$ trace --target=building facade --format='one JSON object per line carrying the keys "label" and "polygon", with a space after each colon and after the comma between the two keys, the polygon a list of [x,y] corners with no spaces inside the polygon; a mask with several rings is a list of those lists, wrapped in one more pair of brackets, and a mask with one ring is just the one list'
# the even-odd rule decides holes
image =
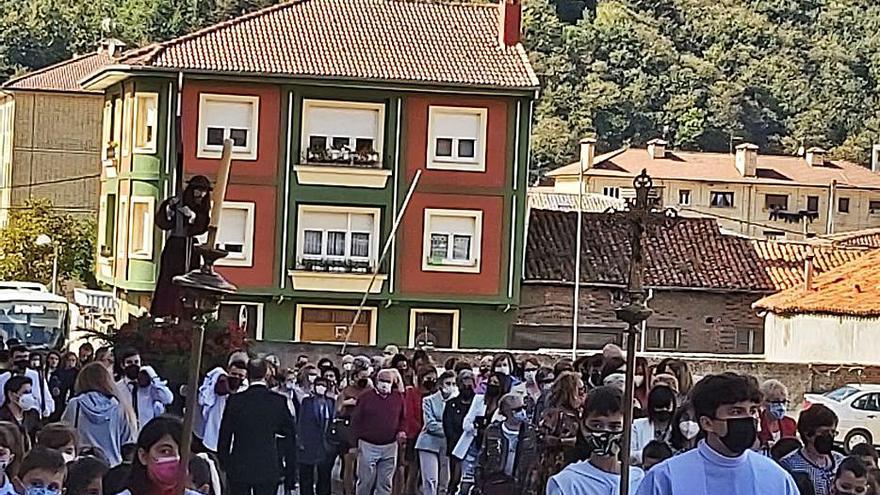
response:
{"label": "building facade", "polygon": [[831,160],[825,150],[814,148],[807,150],[804,157],[761,155],[756,145],[744,144],[737,146],[734,154],[687,152],[667,149],[667,144],[661,140],[654,140],[644,149],[622,149],[560,168],[549,173],[558,192],[577,193],[580,181],[578,169],[583,167],[583,192],[597,193],[620,198],[633,197],[632,179],[645,169],[655,182],[657,202],[665,206],[677,207],[683,215],[714,217],[726,231],[761,238],[786,239],[803,239],[806,231],[807,236],[820,235],[880,227],[880,173],[853,163]]}
{"label": "building facade", "polygon": [[[224,304],[220,317],[241,322],[257,340],[342,343],[364,293],[368,299],[347,340],[354,344],[425,344],[440,348],[503,348],[518,300],[524,234],[528,145],[533,101],[538,84],[519,41],[521,5],[514,0],[488,5],[465,5],[394,0],[305,0],[271,7],[175,40],[128,53],[115,65],[93,74],[86,84],[104,91],[103,161],[97,276],[120,294],[122,317],[146,310],[156,281],[164,234],[152,226],[157,204],[180,190],[183,179],[200,174],[215,180],[223,139],[234,140],[231,175],[217,241],[231,255],[217,263],[219,271],[240,289]],[[408,204],[404,202],[418,171],[422,173]],[[396,236],[390,236],[397,217],[402,218]],[[348,19],[344,27],[332,19]]]}
{"label": "building facade", "polygon": [[4,225],[10,209],[23,206],[30,199],[49,199],[58,211],[86,217],[95,217],[98,209],[100,166],[100,129],[103,95],[99,92],[86,90],[79,85],[80,79],[111,61],[116,46],[106,42],[97,51],[9,80],[0,87],[0,225]]}

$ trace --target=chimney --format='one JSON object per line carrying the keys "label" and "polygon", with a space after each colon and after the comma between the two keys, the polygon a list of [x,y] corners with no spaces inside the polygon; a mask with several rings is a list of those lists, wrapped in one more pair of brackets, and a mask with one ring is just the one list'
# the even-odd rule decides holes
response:
{"label": "chimney", "polygon": [[520,43],[522,35],[521,29],[522,21],[522,0],[499,0],[500,15],[499,18],[499,41],[502,46],[514,46]]}
{"label": "chimney", "polygon": [[582,172],[592,169],[594,166],[595,149],[596,139],[592,138],[584,138],[580,140],[580,164]]}
{"label": "chimney", "polygon": [[871,170],[876,173],[880,173],[880,144],[876,144],[872,146],[871,163]]}
{"label": "chimney", "polygon": [[648,153],[652,159],[660,159],[665,158],[666,152],[666,147],[668,143],[664,140],[655,138],[647,142],[647,149]]}
{"label": "chimney", "polygon": [[735,164],[738,171],[744,177],[754,177],[756,174],[758,150],[759,146],[749,143],[744,143],[736,146]]}
{"label": "chimney", "polygon": [[119,56],[123,51],[125,47],[125,43],[120,40],[113,38],[106,38],[101,41],[98,50],[99,55],[103,53],[113,58]]}
{"label": "chimney", "polygon": [[824,165],[827,152],[825,149],[818,147],[810,147],[806,152],[806,158],[807,164],[811,167],[816,167]]}
{"label": "chimney", "polygon": [[814,260],[814,254],[812,246],[807,246],[807,249],[804,260],[804,288],[805,292],[813,291]]}

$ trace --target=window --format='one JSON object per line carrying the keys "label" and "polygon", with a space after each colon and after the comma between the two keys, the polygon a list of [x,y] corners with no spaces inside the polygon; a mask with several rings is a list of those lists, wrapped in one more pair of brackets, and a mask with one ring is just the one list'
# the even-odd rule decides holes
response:
{"label": "window", "polygon": [[838,213],[849,213],[850,209],[850,198],[846,197],[839,197],[838,200]]}
{"label": "window", "polygon": [[763,232],[764,237],[769,240],[780,239],[784,239],[786,234],[781,231],[765,230]]}
{"label": "window", "polygon": [[763,329],[737,329],[735,337],[735,351],[739,353],[756,354],[764,353],[763,336]]}
{"label": "window", "polygon": [[158,117],[158,95],[154,93],[149,93],[145,94],[139,93],[135,96],[135,152],[155,153],[156,149],[156,136]]}
{"label": "window", "polygon": [[199,147],[197,157],[202,158],[219,158],[221,154],[224,140],[228,138],[233,140],[233,159],[257,160],[257,147],[259,104],[259,97],[231,95],[207,94],[202,93],[200,97],[199,120]]}
{"label": "window", "polygon": [[314,206],[300,206],[298,224],[297,270],[368,273],[372,270],[378,251],[379,209]]}
{"label": "window", "polygon": [[247,333],[248,338],[255,340],[263,340],[263,312],[264,308],[262,303],[223,301],[220,305],[217,321],[225,326],[232,322]]}
{"label": "window", "polygon": [[734,192],[718,191],[711,191],[710,194],[710,206],[715,207],[732,208],[734,205]]}
{"label": "window", "polygon": [[604,186],[602,195],[616,198],[620,198],[620,187],[616,187]]}
{"label": "window", "polygon": [[684,189],[679,190],[679,195],[678,204],[682,206],[687,206],[691,205],[691,191]]}
{"label": "window", "polygon": [[869,200],[869,213],[872,214],[880,214],[880,200]]}
{"label": "window", "polygon": [[808,212],[819,212],[819,196],[807,196],[807,208],[806,208]]}
{"label": "window", "polygon": [[647,350],[676,350],[680,348],[681,342],[681,329],[669,327],[647,327],[646,346]]}
{"label": "window", "polygon": [[425,220],[423,250],[424,259],[422,269],[428,271],[449,271],[475,273],[480,273],[479,260],[481,241],[482,211],[476,210],[445,210],[425,209]]}
{"label": "window", "polygon": [[380,104],[336,101],[304,100],[302,144],[303,162],[357,166],[381,167],[381,153],[383,145],[384,105]]}
{"label": "window", "polygon": [[473,108],[430,106],[429,113],[428,169],[437,169],[485,172],[487,109],[483,108]]}
{"label": "window", "polygon": [[880,394],[876,393],[870,393],[862,396],[858,398],[852,403],[852,407],[856,409],[870,411],[880,411]]}
{"label": "window", "polygon": [[778,210],[787,211],[788,207],[788,195],[782,194],[765,194],[765,203],[764,208],[769,211]]}
{"label": "window", "polygon": [[439,349],[456,349],[458,345],[459,319],[459,310],[419,309],[411,309],[410,314],[410,336],[409,347],[415,347],[420,348],[427,347]]}
{"label": "window", "polygon": [[[223,205],[216,240],[216,248],[229,252],[227,256],[217,261],[217,266],[253,266],[253,245],[255,210],[255,204],[250,202],[243,202],[225,201]],[[198,237],[201,243],[207,242],[207,233]]]}
{"label": "window", "polygon": [[[306,305],[297,305],[297,313],[295,335],[295,340],[302,342],[315,342],[336,343],[340,344],[346,341],[349,326],[351,326],[357,312],[357,307]],[[361,312],[348,337],[348,343],[356,345],[371,345],[375,343],[376,316],[376,307],[365,307]]]}
{"label": "window", "polygon": [[131,199],[131,205],[129,227],[129,257],[139,259],[151,259],[153,250],[153,236],[154,198],[150,197],[141,197],[133,196]]}
{"label": "window", "polygon": [[114,251],[113,246],[115,239],[116,215],[116,194],[108,194],[103,202],[103,214],[101,219],[100,234],[101,232],[100,255],[103,257],[112,257]]}

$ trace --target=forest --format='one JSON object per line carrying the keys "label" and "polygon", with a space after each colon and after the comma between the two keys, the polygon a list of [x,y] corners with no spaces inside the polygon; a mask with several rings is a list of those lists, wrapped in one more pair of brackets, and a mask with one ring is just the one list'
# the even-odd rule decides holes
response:
{"label": "forest", "polygon": [[[762,153],[794,153],[814,145],[828,148],[836,158],[868,163],[871,145],[880,142],[880,87],[880,1],[851,0],[525,0],[525,44],[542,84],[533,133],[532,168],[535,176],[575,159],[577,139],[595,133],[602,151],[663,137],[679,150],[727,151],[744,140],[760,145]],[[0,80],[94,49],[100,39],[111,35],[133,47],[168,38],[277,2],[267,0],[0,0]]]}

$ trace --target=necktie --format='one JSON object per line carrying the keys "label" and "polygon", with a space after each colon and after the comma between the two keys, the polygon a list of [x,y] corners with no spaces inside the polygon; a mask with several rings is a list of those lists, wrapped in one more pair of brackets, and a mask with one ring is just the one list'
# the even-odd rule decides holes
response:
{"label": "necktie", "polygon": [[139,418],[138,397],[138,386],[137,382],[131,382],[132,405],[136,418]]}

